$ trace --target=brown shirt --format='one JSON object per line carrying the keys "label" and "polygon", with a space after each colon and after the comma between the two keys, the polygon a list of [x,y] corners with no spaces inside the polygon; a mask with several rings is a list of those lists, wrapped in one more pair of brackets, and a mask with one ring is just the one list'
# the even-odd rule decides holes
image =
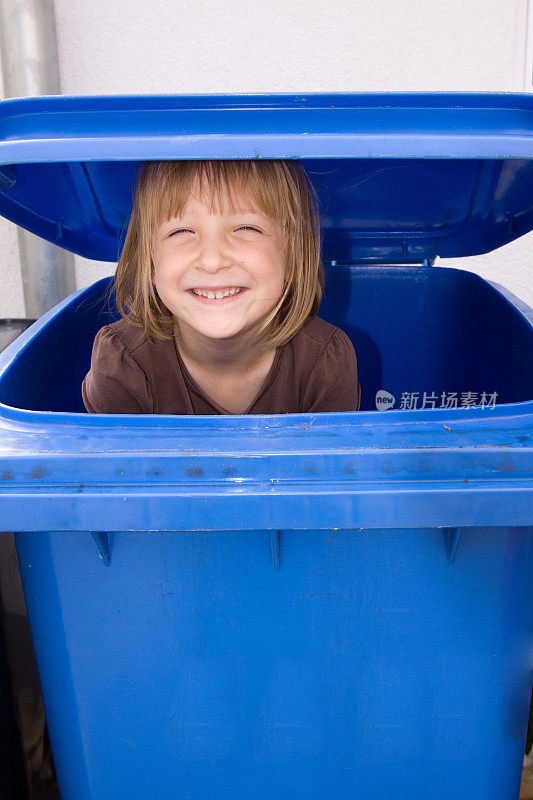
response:
{"label": "brown shirt", "polygon": [[[195,383],[184,364],[174,339],[148,341],[143,329],[133,326],[123,319],[99,330],[94,342],[90,370],[81,385],[84,405],[89,413],[120,413],[208,415],[228,413],[202,391]],[[355,350],[344,331],[315,316],[309,318],[301,329],[287,344],[277,349],[268,375],[245,414],[271,414],[346,411],[359,410],[360,396]]]}

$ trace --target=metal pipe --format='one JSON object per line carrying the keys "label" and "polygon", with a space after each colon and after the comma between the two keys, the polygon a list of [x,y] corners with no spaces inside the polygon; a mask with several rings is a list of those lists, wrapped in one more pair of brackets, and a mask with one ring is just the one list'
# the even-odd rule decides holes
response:
{"label": "metal pipe", "polygon": [[[0,0],[0,51],[5,97],[12,97],[61,93],[53,0]],[[25,309],[27,318],[38,318],[75,289],[75,269],[73,255],[19,227],[18,239]]]}

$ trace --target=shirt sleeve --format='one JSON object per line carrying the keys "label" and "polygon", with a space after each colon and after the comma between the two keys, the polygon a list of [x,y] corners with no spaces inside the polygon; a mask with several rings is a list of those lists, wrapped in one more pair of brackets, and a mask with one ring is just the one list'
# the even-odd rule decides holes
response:
{"label": "shirt sleeve", "polygon": [[130,414],[152,413],[153,403],[150,388],[145,374],[120,338],[108,325],[97,333],[93,346],[90,370],[85,377],[82,384],[82,395],[85,408],[89,413]]}
{"label": "shirt sleeve", "polygon": [[315,364],[309,377],[304,395],[301,412],[327,412],[358,411],[360,406],[360,388],[357,371],[357,361],[355,351],[349,337],[338,327]]}

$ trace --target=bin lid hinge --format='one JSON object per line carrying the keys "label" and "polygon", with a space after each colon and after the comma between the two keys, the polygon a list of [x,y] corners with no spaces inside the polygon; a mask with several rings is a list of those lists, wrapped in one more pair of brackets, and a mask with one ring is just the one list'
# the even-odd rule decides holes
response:
{"label": "bin lid hinge", "polygon": [[426,257],[428,258],[416,259],[411,259],[380,261],[344,260],[340,261],[335,259],[325,262],[325,265],[334,268],[338,266],[408,266],[415,266],[432,267],[435,265],[436,257]]}
{"label": "bin lid hinge", "polygon": [[0,191],[4,191],[11,188],[15,185],[17,176],[17,168],[14,166],[2,166],[0,169]]}
{"label": "bin lid hinge", "polygon": [[280,567],[281,538],[281,533],[280,529],[275,531],[271,531],[271,550],[272,560],[273,566],[275,571],[279,571]]}
{"label": "bin lid hinge", "polygon": [[109,543],[109,534],[106,532],[93,532],[92,535],[97,547],[101,559],[105,566],[109,566],[111,562],[110,548]]}
{"label": "bin lid hinge", "polygon": [[445,530],[445,536],[448,560],[451,564],[455,562],[459,541],[462,530],[462,528],[449,528]]}

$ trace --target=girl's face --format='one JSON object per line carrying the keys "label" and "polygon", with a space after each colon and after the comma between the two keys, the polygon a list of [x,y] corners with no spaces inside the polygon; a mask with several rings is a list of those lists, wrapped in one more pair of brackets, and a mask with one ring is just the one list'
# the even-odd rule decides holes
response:
{"label": "girl's face", "polygon": [[241,202],[242,209],[235,213],[230,213],[227,198],[221,197],[211,212],[205,201],[192,193],[180,217],[161,224],[156,233],[153,257],[154,265],[154,283],[160,298],[176,319],[182,336],[192,335],[197,340],[216,340],[229,339],[252,331],[279,300],[283,291],[285,272],[285,234],[279,223],[262,213],[250,203]]}

